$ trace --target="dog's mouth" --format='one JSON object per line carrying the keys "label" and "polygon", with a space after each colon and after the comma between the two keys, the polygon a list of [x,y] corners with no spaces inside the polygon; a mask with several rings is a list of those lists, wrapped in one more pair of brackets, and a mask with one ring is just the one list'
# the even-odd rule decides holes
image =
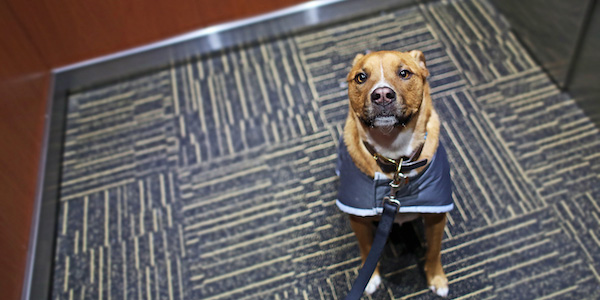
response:
{"label": "dog's mouth", "polygon": [[361,120],[365,126],[372,128],[381,127],[405,127],[409,123],[412,118],[412,114],[408,114],[406,115],[403,114],[399,115],[377,115],[369,117],[364,114]]}
{"label": "dog's mouth", "polygon": [[360,118],[365,125],[372,128],[379,127],[397,127],[401,126],[405,127],[410,121],[412,118],[412,114],[404,109],[402,104],[395,102],[385,106],[377,105],[372,103],[365,106]]}

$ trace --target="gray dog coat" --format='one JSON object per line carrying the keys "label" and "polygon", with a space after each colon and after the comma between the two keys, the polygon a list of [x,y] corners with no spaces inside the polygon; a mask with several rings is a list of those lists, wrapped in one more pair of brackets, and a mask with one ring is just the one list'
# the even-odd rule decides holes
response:
{"label": "gray dog coat", "polygon": [[[383,210],[383,198],[389,195],[391,189],[390,185],[391,180],[382,173],[376,172],[374,178],[360,171],[351,158],[342,137],[339,142],[336,172],[339,177],[340,182],[336,204],[340,210],[346,213],[359,216],[371,216],[380,215]],[[425,170],[413,177],[409,177],[409,183],[398,190],[396,196],[401,205],[400,213],[444,213],[452,210],[454,206],[452,197],[451,182],[448,159],[445,149],[440,141],[438,148],[431,161]]]}

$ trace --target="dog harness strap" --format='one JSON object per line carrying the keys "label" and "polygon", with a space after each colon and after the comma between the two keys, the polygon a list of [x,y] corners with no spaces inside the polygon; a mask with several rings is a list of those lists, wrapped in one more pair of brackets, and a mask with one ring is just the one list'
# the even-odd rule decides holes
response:
{"label": "dog harness strap", "polygon": [[383,213],[379,222],[371,249],[364,264],[360,270],[358,276],[355,281],[350,292],[346,296],[345,300],[355,300],[360,299],[376,267],[389,235],[394,221],[396,212],[400,209],[398,204],[390,201],[385,201],[383,208]]}

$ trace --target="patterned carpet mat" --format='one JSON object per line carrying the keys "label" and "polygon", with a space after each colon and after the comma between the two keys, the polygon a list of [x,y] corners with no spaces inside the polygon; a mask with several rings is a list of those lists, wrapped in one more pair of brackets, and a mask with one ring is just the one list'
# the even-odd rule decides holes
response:
{"label": "patterned carpet mat", "polygon": [[[449,154],[456,208],[451,212],[445,233],[442,260],[450,282],[450,298],[465,299],[600,299],[600,133],[567,93],[561,92],[518,42],[496,10],[486,1],[467,0],[427,3],[387,13],[368,16],[327,27],[206,55],[136,78],[79,92],[69,97],[52,299],[339,299],[347,293],[360,265],[358,247],[346,216],[335,208],[337,181],[334,171],[337,143],[347,111],[345,75],[355,54],[367,50],[421,50],[426,54],[434,103],[442,119],[441,137]],[[396,236],[387,246],[382,258],[383,284],[375,294],[364,299],[432,299],[422,271],[422,251]]]}

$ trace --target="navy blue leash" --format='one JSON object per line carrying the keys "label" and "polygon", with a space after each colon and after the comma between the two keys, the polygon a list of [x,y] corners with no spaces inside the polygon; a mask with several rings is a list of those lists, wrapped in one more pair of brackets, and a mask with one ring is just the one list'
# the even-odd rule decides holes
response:
{"label": "navy blue leash", "polygon": [[357,277],[350,291],[344,300],[355,300],[360,299],[377,265],[379,259],[383,250],[394,222],[396,212],[399,210],[399,203],[396,201],[391,201],[386,199],[383,204],[383,212],[376,231],[375,238],[366,260]]}

